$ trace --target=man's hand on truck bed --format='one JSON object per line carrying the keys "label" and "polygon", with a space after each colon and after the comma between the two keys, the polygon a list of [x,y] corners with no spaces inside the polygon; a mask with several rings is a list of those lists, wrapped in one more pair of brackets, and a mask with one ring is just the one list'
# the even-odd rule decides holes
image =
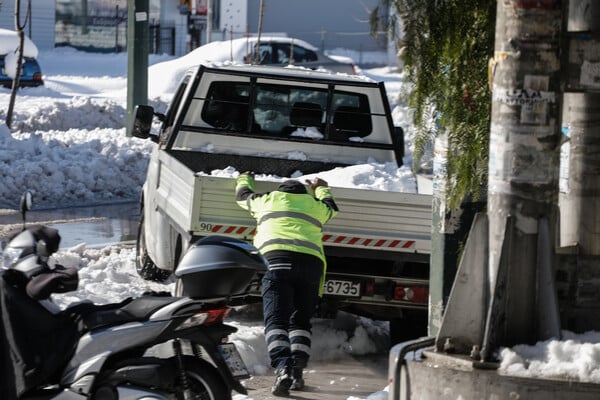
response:
{"label": "man's hand on truck bed", "polygon": [[306,184],[309,185],[312,190],[315,190],[317,187],[322,186],[327,187],[328,185],[328,183],[324,180],[320,178],[317,177],[313,179],[315,180],[309,181],[311,180],[306,180]]}

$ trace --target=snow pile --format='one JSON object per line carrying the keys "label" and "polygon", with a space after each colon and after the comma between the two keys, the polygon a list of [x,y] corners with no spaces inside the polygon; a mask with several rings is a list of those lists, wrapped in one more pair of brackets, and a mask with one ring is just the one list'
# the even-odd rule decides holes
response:
{"label": "snow pile", "polygon": [[506,348],[501,351],[501,365],[499,369],[500,373],[513,376],[528,377],[540,377],[573,381],[596,383],[600,383],[600,332],[589,332],[578,335],[563,330],[563,340],[549,340],[540,342],[535,345],[517,345],[510,349]]}
{"label": "snow pile", "polygon": [[[45,74],[45,87],[20,89],[15,108],[15,124],[12,133],[4,123],[6,109],[0,106],[0,207],[16,209],[21,193],[26,189],[33,189],[36,208],[97,204],[115,200],[137,201],[145,176],[148,157],[155,146],[152,142],[126,137],[124,127],[126,103],[126,54],[90,54],[67,49],[58,49],[40,53],[38,59]],[[88,299],[98,303],[118,302],[129,296],[138,296],[147,290],[172,291],[172,282],[164,285],[143,281],[135,271],[135,249],[112,247],[93,249],[82,245],[62,250],[54,257],[63,265],[79,267],[81,283],[78,291],[57,297],[60,305]],[[580,335],[564,332],[565,341],[556,340],[538,343],[534,346],[516,346],[502,351],[501,372],[526,377],[548,377],[600,383],[600,333],[594,332]],[[410,171],[414,134],[411,124],[411,111],[398,100],[398,94],[406,88],[401,77],[392,67],[361,71],[365,76],[385,82],[395,125],[404,127],[406,148],[405,167],[368,163],[323,172],[318,175],[334,186],[408,192],[415,192],[415,182]],[[368,354],[383,349],[386,325],[348,315],[335,321],[317,320],[314,327],[314,359],[334,359],[345,354]],[[260,311],[249,307],[232,314],[231,320],[240,330],[232,336],[250,370],[255,374],[266,374],[270,371],[267,360],[263,329],[260,323]],[[151,95],[150,103],[160,111],[165,111],[169,90]],[[0,88],[0,104],[8,104],[10,90]],[[150,86],[159,85],[162,77],[156,67]],[[213,171],[214,175],[235,176],[237,170]],[[383,390],[368,397],[373,400],[388,398]],[[170,59],[152,56],[151,63]],[[0,35],[0,49],[7,43]],[[177,70],[177,62],[170,66]],[[236,395],[236,400],[247,399]]]}

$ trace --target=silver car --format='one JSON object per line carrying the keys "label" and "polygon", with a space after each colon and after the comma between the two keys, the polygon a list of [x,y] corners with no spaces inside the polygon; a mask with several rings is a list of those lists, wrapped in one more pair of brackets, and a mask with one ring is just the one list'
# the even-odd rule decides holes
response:
{"label": "silver car", "polygon": [[304,67],[314,70],[319,69],[324,69],[339,73],[356,74],[357,70],[351,59],[344,57],[331,57],[324,54],[314,47],[303,41],[286,37],[267,37],[254,44],[253,52],[247,55],[244,61],[249,64],[256,64],[276,66],[283,66],[292,65]]}

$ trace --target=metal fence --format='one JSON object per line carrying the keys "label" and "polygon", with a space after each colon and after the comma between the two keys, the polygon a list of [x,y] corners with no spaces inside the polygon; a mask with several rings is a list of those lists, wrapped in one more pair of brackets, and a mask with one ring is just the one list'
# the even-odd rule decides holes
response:
{"label": "metal fence", "polygon": [[164,54],[175,55],[175,26],[162,26],[158,24],[149,27],[149,34],[150,38],[149,43],[149,52],[153,54]]}
{"label": "metal fence", "polygon": [[[126,12],[121,12],[117,9],[114,16],[89,16],[85,19],[74,15],[57,13],[55,29],[55,47],[68,46],[87,51],[96,52],[120,52],[126,50],[127,42],[127,17]],[[149,28],[149,53],[175,55],[175,26],[162,26],[158,24],[151,24]]]}

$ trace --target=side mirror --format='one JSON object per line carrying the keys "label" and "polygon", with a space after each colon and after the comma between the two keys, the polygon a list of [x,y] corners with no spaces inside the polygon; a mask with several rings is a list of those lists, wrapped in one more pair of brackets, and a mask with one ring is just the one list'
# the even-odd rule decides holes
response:
{"label": "side mirror", "polygon": [[131,120],[132,126],[129,127],[128,132],[130,132],[132,136],[144,139],[151,137],[150,132],[154,115],[154,111],[153,107],[145,105],[136,105],[134,109],[133,116]]}
{"label": "side mirror", "polygon": [[400,155],[401,159],[400,158],[399,163],[398,167],[403,165],[403,160],[402,160],[405,154],[405,150],[404,135],[403,128],[398,126],[394,128],[394,132],[396,144],[396,146],[399,150]]}

